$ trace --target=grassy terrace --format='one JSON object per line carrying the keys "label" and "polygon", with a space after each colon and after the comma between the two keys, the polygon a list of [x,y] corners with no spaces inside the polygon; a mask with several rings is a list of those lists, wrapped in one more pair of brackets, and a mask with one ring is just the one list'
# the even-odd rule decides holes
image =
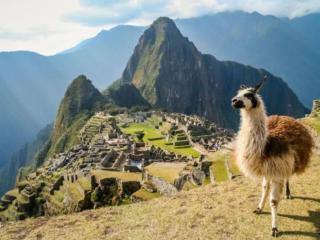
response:
{"label": "grassy terrace", "polygon": [[144,200],[149,200],[160,197],[161,196],[160,193],[157,192],[153,193],[149,192],[146,190],[142,188],[141,189],[134,193],[133,192],[133,196],[137,197]]}
{"label": "grassy terrace", "polygon": [[166,181],[173,184],[175,179],[179,177],[179,173],[183,170],[186,165],[185,163],[168,163],[161,162],[157,163],[154,163],[146,167],[147,171],[153,176],[155,176],[161,178]]}
{"label": "grassy terrace", "polygon": [[120,180],[127,181],[140,181],[142,177],[141,173],[123,172],[110,171],[100,170],[94,170],[96,171],[91,171],[92,175],[96,176],[97,179],[112,178],[112,177],[122,179]]}
{"label": "grassy terrace", "polygon": [[226,159],[228,156],[228,155],[221,151],[218,151],[208,156],[209,160],[213,161],[213,163],[211,167],[216,182],[220,182],[228,180],[228,175],[225,163]]}
{"label": "grassy terrace", "polygon": [[166,145],[166,143],[168,143],[165,139],[155,140],[148,140],[151,138],[165,137],[161,134],[161,130],[163,132],[167,132],[169,128],[169,123],[164,122],[162,127],[161,125],[159,129],[156,129],[154,124],[158,123],[155,117],[149,119],[149,121],[142,123],[132,123],[128,125],[130,126],[121,129],[124,133],[134,135],[136,131],[137,132],[139,131],[143,131],[145,135],[144,136],[143,141],[147,143],[171,152],[175,152],[176,154],[180,154],[186,156],[199,157],[200,154],[194,149],[192,147],[176,148],[172,145]]}

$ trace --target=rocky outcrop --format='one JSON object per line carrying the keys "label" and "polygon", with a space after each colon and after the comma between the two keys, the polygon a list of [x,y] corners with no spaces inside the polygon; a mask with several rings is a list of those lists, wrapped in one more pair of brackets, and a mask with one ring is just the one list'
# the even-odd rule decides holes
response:
{"label": "rocky outcrop", "polygon": [[108,88],[104,93],[106,96],[108,100],[117,105],[121,106],[125,106],[130,108],[134,106],[150,106],[150,104],[143,98],[138,90],[134,85],[130,83],[117,81]]}
{"label": "rocky outcrop", "polygon": [[202,185],[204,180],[206,176],[206,174],[202,171],[199,169],[193,169],[191,173],[191,180],[194,184],[195,185]]}
{"label": "rocky outcrop", "polygon": [[174,185],[169,183],[162,179],[158,177],[150,175],[146,170],[144,173],[143,171],[143,181],[148,182],[154,186],[161,195],[170,196],[178,192],[178,190]]}
{"label": "rocky outcrop", "polygon": [[313,101],[313,105],[312,110],[310,116],[312,117],[316,117],[320,116],[320,99],[315,100]]}

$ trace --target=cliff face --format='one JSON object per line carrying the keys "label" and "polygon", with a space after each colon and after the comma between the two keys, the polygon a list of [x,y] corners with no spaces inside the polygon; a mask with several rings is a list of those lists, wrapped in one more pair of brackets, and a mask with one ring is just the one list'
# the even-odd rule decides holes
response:
{"label": "cliff face", "polygon": [[282,79],[276,77],[264,70],[255,68],[230,61],[219,61],[214,57],[210,55],[201,54],[192,43],[185,37],[183,37],[173,21],[168,18],[163,17],[156,20],[144,33],[140,38],[138,43],[119,82],[130,82],[138,89],[141,94],[153,107],[164,108],[170,111],[202,115],[224,127],[236,128],[238,120],[237,113],[230,107],[230,100],[236,93],[241,84],[252,85],[256,84],[264,75],[268,75],[268,80],[262,93],[266,103],[267,109],[269,114],[283,114],[298,117],[302,116],[308,111],[301,103],[293,92]]}
{"label": "cliff face", "polygon": [[119,106],[125,106],[130,108],[134,106],[146,106],[148,107],[150,105],[141,95],[138,89],[131,83],[130,82],[116,81],[104,92],[106,98],[109,102]]}

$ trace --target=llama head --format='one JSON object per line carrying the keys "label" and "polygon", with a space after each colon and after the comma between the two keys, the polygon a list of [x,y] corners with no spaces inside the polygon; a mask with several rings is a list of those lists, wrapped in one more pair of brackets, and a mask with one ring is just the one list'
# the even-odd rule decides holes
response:
{"label": "llama head", "polygon": [[266,80],[266,75],[264,78],[259,84],[254,87],[247,87],[242,85],[238,91],[237,95],[236,96],[232,98],[232,105],[234,108],[241,109],[249,110],[257,108],[261,106],[262,100],[261,95],[260,97],[259,92],[262,86],[264,81]]}

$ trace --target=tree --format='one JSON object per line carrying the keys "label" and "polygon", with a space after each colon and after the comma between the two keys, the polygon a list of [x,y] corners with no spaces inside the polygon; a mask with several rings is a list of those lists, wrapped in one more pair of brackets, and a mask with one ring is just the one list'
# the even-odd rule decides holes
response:
{"label": "tree", "polygon": [[137,137],[139,141],[142,141],[145,134],[144,132],[137,132],[136,134],[136,138]]}

